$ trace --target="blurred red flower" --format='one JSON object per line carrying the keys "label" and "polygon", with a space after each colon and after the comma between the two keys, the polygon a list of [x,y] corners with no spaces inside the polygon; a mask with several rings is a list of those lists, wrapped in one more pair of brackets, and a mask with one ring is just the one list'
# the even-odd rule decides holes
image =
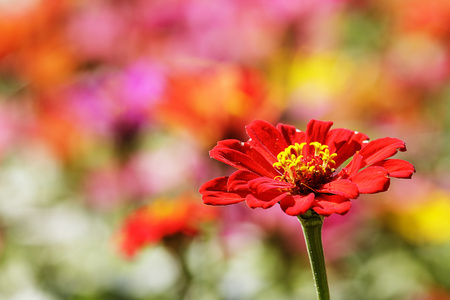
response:
{"label": "blurred red flower", "polygon": [[217,216],[216,211],[201,204],[188,197],[184,197],[175,200],[159,199],[131,213],[126,219],[119,233],[119,241],[120,251],[127,257],[132,257],[141,249],[147,245],[161,243],[165,238],[179,234],[193,236],[199,233],[200,227],[205,222],[214,220]]}
{"label": "blurred red flower", "polygon": [[[16,5],[7,5],[7,3],[2,3],[0,13],[0,59],[13,54],[17,51],[26,48],[34,48],[33,41],[39,40],[52,34],[57,27],[60,16],[64,13],[66,5],[62,0],[42,0],[40,1],[32,1],[20,3],[13,3]],[[26,64],[19,64],[23,67]]]}
{"label": "blurred red flower", "polygon": [[[390,177],[410,178],[415,171],[413,165],[403,160],[395,159],[386,159],[401,151],[406,151],[405,143],[399,139],[387,137],[368,142],[368,137],[364,134],[346,129],[330,129],[333,123],[313,120],[308,123],[306,132],[301,132],[292,126],[279,123],[276,127],[264,121],[256,120],[245,128],[250,139],[246,143],[231,139],[221,141],[210,152],[211,157],[239,169],[231,175],[217,178],[205,183],[200,189],[205,204],[216,205],[226,205],[245,201],[250,208],[268,208],[279,203],[284,212],[293,216],[301,215],[310,209],[323,216],[328,216],[334,213],[346,214],[351,205],[350,199],[356,199],[359,195],[386,191],[390,183]],[[338,172],[335,170],[343,163],[353,156],[349,164]]]}
{"label": "blurred red flower", "polygon": [[268,94],[268,86],[261,73],[254,69],[240,67],[233,65],[222,65],[220,66],[203,68],[199,71],[179,74],[170,78],[166,93],[166,99],[160,103],[158,111],[161,122],[169,127],[180,128],[195,134],[195,138],[199,143],[209,148],[218,140],[232,136],[240,136],[241,128],[253,120],[257,116],[270,121],[278,118],[280,114],[280,105],[275,102],[272,96]]}

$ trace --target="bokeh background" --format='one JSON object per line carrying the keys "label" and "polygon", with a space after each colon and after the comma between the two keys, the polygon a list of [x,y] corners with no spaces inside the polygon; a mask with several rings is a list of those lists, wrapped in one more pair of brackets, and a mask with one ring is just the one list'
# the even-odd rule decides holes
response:
{"label": "bokeh background", "polygon": [[208,152],[221,138],[247,139],[244,127],[254,119],[291,124],[303,129],[311,118],[334,121],[334,125],[366,133],[373,139],[389,136],[405,140],[408,151],[397,156],[414,164],[417,170],[412,180],[392,180],[389,192],[358,198],[346,216],[333,215],[325,221],[323,236],[332,299],[450,300],[450,1],[442,0],[116,0],[0,0],[0,299],[29,300],[163,299],[217,300],[315,299],[315,292],[300,225],[276,206],[268,210],[252,210],[243,205],[212,207],[203,205],[197,189],[205,181],[232,171],[209,157]]}

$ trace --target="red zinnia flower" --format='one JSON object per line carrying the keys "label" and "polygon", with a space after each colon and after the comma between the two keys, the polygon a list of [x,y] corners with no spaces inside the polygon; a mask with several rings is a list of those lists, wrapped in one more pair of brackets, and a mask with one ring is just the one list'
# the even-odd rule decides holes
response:
{"label": "red zinnia flower", "polygon": [[[284,212],[293,216],[302,215],[310,209],[323,216],[328,216],[334,213],[345,214],[351,207],[350,199],[356,199],[359,195],[387,191],[391,177],[402,178],[410,178],[415,171],[413,165],[406,161],[397,159],[386,159],[401,151],[406,151],[405,143],[399,139],[387,137],[368,142],[368,135],[345,129],[330,129],[333,123],[313,120],[308,123],[306,132],[299,131],[295,127],[279,123],[276,127],[264,121],[256,120],[245,128],[250,139],[246,142],[235,140],[222,140],[210,152],[211,157],[239,169],[231,175],[217,178],[205,183],[200,189],[205,204],[216,205],[226,205],[245,201],[250,208],[268,208],[279,203]],[[341,164],[353,156],[347,166],[337,171]]]}
{"label": "red zinnia flower", "polygon": [[206,207],[195,202],[190,198],[178,198],[174,200],[162,199],[158,199],[150,204],[135,211],[128,216],[118,234],[119,244],[121,252],[126,256],[131,258],[140,250],[147,245],[156,244],[168,237],[180,234],[188,236],[193,236],[199,233],[201,225],[216,218],[216,212],[210,208],[205,210]]}

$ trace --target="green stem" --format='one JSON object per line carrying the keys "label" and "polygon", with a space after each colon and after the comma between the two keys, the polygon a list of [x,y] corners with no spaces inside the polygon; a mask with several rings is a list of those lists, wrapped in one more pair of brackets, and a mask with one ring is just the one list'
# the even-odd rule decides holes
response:
{"label": "green stem", "polygon": [[321,233],[323,221],[323,217],[309,210],[308,212],[298,217],[303,229],[305,239],[314,280],[317,294],[317,300],[330,300],[325,263],[322,242]]}

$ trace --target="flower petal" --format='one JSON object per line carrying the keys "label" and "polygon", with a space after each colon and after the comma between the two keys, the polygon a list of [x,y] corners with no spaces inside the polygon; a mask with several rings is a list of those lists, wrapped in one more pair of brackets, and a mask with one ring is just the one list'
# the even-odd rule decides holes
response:
{"label": "flower petal", "polygon": [[295,196],[290,195],[286,197],[280,201],[280,205],[282,209],[285,213],[289,215],[296,216],[306,213],[307,210],[310,209],[312,204],[313,204],[315,197],[314,193],[310,193],[310,194],[306,196],[298,195],[293,195]]}
{"label": "flower petal", "polygon": [[355,175],[350,177],[349,179],[358,186],[359,192],[364,194],[368,194],[386,191],[388,188],[390,183],[389,174],[388,170],[384,169],[383,167],[377,166],[371,166],[364,169]]}
{"label": "flower petal", "polygon": [[262,195],[263,194],[270,194],[272,195],[277,194],[277,195],[290,189],[293,188],[293,185],[287,182],[284,182],[269,178],[265,177],[258,177],[258,178],[251,180],[248,185],[249,186],[249,190],[254,194]]}
{"label": "flower petal", "polygon": [[305,154],[309,155],[314,152],[314,147],[308,145],[312,142],[318,142],[322,144],[325,144],[327,135],[329,131],[329,130],[333,124],[333,122],[328,122],[320,121],[312,119],[307,125],[306,136],[306,142],[308,146],[304,148]]}
{"label": "flower petal", "polygon": [[288,195],[288,190],[292,188],[292,184],[285,182],[280,182],[280,181],[265,177],[260,177],[249,181],[248,185],[250,193],[247,195],[246,200],[248,206],[252,208],[258,207],[267,208],[271,207],[276,203],[280,201]]}
{"label": "flower petal", "polygon": [[300,144],[306,141],[306,133],[299,130],[295,127],[290,125],[279,123],[276,127],[280,132],[282,134],[288,145],[295,145],[293,144],[298,143]]}
{"label": "flower petal", "polygon": [[246,143],[243,143],[237,140],[222,140],[209,152],[211,157],[217,160],[225,163],[238,169],[243,169],[251,171],[262,176],[266,176],[274,178],[280,174],[257,150]]}
{"label": "flower petal", "polygon": [[326,141],[326,143],[329,147],[330,153],[335,153],[338,155],[333,159],[336,163],[334,167],[336,168],[338,167],[349,158],[355,154],[355,152],[361,149],[363,141],[368,140],[368,136],[364,134],[349,130],[340,128],[329,130]]}
{"label": "flower petal", "polygon": [[231,174],[230,176],[227,183],[227,187],[229,191],[247,191],[249,190],[248,183],[249,181],[259,177],[258,175],[252,172],[245,170],[238,170]]}
{"label": "flower petal", "polygon": [[234,192],[229,192],[227,188],[228,177],[225,176],[223,177],[216,178],[205,183],[199,188],[199,193],[202,194],[202,199],[205,204],[212,205],[226,205],[238,203],[244,201],[249,191],[245,192],[246,191]]}
{"label": "flower petal", "polygon": [[347,213],[351,207],[351,202],[348,198],[337,195],[322,195],[317,195],[314,204],[313,210],[317,213],[324,216],[328,216],[334,213],[337,213],[342,215]]}
{"label": "flower petal", "polygon": [[362,149],[359,153],[363,158],[362,165],[361,167],[368,165],[374,164],[392,156],[398,152],[396,151],[406,151],[406,147],[404,142],[396,138],[385,137],[387,138],[381,138],[370,142],[365,146]]}
{"label": "flower petal", "polygon": [[372,165],[374,166],[378,166],[382,167],[387,170],[388,170],[389,174],[390,177],[403,178],[411,178],[415,170],[414,166],[410,163],[404,160],[396,159],[389,159],[377,163]]}
{"label": "flower petal", "polygon": [[266,209],[271,207],[277,203],[285,198],[291,196],[287,193],[283,193],[277,195],[272,198],[269,198],[265,200],[262,200],[258,198],[253,194],[248,194],[246,198],[246,204],[251,208],[261,208]]}
{"label": "flower petal", "polygon": [[262,155],[267,154],[273,158],[268,160],[273,163],[277,161],[276,156],[281,152],[285,150],[288,146],[285,139],[279,131],[271,124],[265,121],[259,120],[254,120],[250,125],[246,126],[246,131],[248,135],[251,139],[249,143],[264,150]]}
{"label": "flower petal", "polygon": [[362,167],[362,161],[363,157],[358,153],[356,154],[355,154],[349,164],[339,172],[338,177],[341,178],[345,179],[356,174]]}
{"label": "flower petal", "polygon": [[334,194],[346,197],[347,198],[356,199],[359,195],[359,191],[358,186],[354,183],[347,179],[342,179],[338,180],[335,180],[323,185],[322,189],[318,190],[319,193],[325,193]]}

